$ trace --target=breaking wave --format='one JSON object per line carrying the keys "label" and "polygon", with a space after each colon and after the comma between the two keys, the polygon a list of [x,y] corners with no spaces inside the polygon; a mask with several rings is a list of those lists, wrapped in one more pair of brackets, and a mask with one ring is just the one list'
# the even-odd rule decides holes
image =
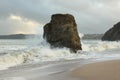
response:
{"label": "breaking wave", "polygon": [[82,40],[82,46],[83,50],[76,53],[70,53],[69,49],[67,48],[56,48],[52,49],[48,43],[44,40],[43,41],[42,34],[40,34],[41,37],[36,37],[35,39],[19,40],[10,40],[12,41],[6,40],[0,40],[0,68],[1,70],[6,69],[9,67],[19,65],[25,63],[32,63],[36,62],[53,61],[66,60],[77,59],[82,59],[99,58],[118,57],[120,57],[120,42],[111,42],[96,40]]}

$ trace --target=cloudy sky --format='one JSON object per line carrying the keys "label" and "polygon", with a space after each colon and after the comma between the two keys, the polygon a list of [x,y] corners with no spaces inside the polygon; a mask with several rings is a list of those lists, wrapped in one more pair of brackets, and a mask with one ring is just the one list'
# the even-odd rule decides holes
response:
{"label": "cloudy sky", "polygon": [[73,15],[74,15],[75,18],[78,26],[78,31],[81,33],[103,33],[110,28],[115,24],[120,21],[120,0],[1,0],[0,3],[0,35],[7,34],[13,34],[20,33],[29,34],[36,33],[39,28],[44,26],[44,25],[50,21],[50,18],[52,14],[61,13],[69,13]]}

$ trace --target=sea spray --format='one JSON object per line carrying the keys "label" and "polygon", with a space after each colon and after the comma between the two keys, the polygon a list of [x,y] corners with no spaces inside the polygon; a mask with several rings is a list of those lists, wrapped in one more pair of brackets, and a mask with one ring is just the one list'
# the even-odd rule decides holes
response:
{"label": "sea spray", "polygon": [[[64,47],[65,48],[51,48],[49,44],[42,38],[42,33],[38,34],[41,35],[38,37],[37,35],[35,38],[31,38],[23,40],[0,40],[0,54],[2,53],[6,53],[1,55],[0,56],[0,68],[3,69],[7,69],[9,67],[18,65],[26,63],[33,63],[37,62],[52,61],[66,60],[77,59],[83,59],[100,58],[115,57],[119,57],[120,55],[120,51],[118,50],[118,52],[114,51],[116,49],[119,49],[120,47],[120,42],[111,42],[96,40],[82,40],[82,45],[83,51],[78,51],[78,53],[74,54],[75,53],[70,53],[69,49]],[[107,50],[112,50],[111,49],[115,52],[111,52],[114,54],[110,54],[109,51],[107,52],[103,52]],[[43,30],[42,26],[40,29],[40,32],[44,31]],[[2,44],[5,43],[7,44]],[[4,51],[3,49],[4,47]],[[10,43],[7,43],[8,42]]]}
{"label": "sea spray", "polygon": [[82,39],[84,35],[85,34],[79,33],[79,37]]}
{"label": "sea spray", "polygon": [[82,44],[83,51],[87,51],[90,52],[91,51],[96,52],[108,50],[113,49],[119,49],[120,47],[120,40],[119,42],[113,41],[114,42],[110,41],[108,43],[108,41],[94,40],[84,40],[83,39]]}
{"label": "sea spray", "polygon": [[34,46],[32,45],[36,46],[34,45],[40,45],[38,44],[43,43],[44,39],[43,38],[43,29],[42,24],[41,26],[36,28],[36,34],[33,34],[33,36],[26,36],[26,40],[27,39],[31,41],[32,39],[31,45]]}

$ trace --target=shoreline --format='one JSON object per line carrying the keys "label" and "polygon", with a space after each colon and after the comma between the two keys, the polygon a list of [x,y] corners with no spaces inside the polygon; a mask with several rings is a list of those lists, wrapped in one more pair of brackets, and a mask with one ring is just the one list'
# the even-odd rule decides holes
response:
{"label": "shoreline", "polygon": [[[60,61],[52,61],[44,63],[40,63],[28,64],[21,65],[12,67],[6,70],[0,71],[0,80],[2,79],[9,80],[16,80],[20,78],[20,80],[51,80],[82,80],[120,80],[120,64],[120,60],[117,59],[113,60],[94,60],[96,59],[90,60],[92,59],[87,60],[81,59],[75,59],[77,60]],[[107,73],[107,78],[106,76]],[[110,71],[112,72],[109,72]]]}
{"label": "shoreline", "polygon": [[86,64],[71,71],[71,72],[70,76],[81,79],[82,80],[120,80],[120,59],[118,60],[111,60],[98,62],[90,63]]}

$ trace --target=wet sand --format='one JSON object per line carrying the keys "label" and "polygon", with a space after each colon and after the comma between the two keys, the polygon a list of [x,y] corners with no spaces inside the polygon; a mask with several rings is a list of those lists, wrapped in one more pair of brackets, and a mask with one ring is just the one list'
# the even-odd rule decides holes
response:
{"label": "wet sand", "polygon": [[42,63],[36,63],[21,65],[7,69],[7,70],[0,71],[0,80],[120,80],[120,60],[102,61],[102,62],[94,60],[81,60],[77,59],[79,60],[62,61],[57,61]]}
{"label": "wet sand", "polygon": [[74,77],[79,78],[79,80],[120,80],[120,60],[112,60],[110,61],[98,62],[84,65],[76,69],[71,72],[71,76]]}
{"label": "wet sand", "polygon": [[53,61],[42,63],[36,63],[21,65],[7,69],[7,70],[0,71],[0,80],[78,80],[75,78],[70,76],[69,73],[70,73],[72,68],[76,68],[78,66],[87,62],[89,61],[86,60],[71,60],[67,61]]}

